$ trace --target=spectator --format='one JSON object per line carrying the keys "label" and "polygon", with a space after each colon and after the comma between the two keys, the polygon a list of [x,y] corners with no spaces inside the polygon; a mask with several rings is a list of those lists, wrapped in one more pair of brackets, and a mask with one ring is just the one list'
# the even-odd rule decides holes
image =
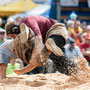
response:
{"label": "spectator", "polygon": [[73,11],[70,15],[70,19],[73,21],[76,21],[78,16],[77,17],[77,13],[76,15]]}
{"label": "spectator", "polygon": [[80,21],[76,21],[74,24],[74,31],[73,38],[75,39],[76,45],[78,45],[79,46],[81,42],[81,37],[83,30],[82,30]]}
{"label": "spectator", "polygon": [[6,33],[4,29],[0,28],[0,46],[6,39],[6,38],[5,35],[6,37],[5,33]]}
{"label": "spectator", "polygon": [[81,42],[81,35],[83,31],[82,27],[81,29],[81,24],[79,20],[77,20],[77,16],[78,17],[75,13],[71,13],[70,15],[70,19],[67,21],[67,25],[68,29],[70,32],[70,38],[71,36],[74,40],[75,38],[76,45],[78,45],[79,46]]}
{"label": "spectator", "polygon": [[68,19],[64,19],[64,23],[66,24],[66,27],[68,22],[72,22],[74,26],[74,23],[77,19],[78,16],[77,15],[74,11],[72,11]]}
{"label": "spectator", "polygon": [[84,57],[85,57],[89,64],[90,66],[90,33],[87,33],[85,36],[85,42],[81,43],[80,46],[81,51]]}
{"label": "spectator", "polygon": [[0,18],[0,28],[1,30],[2,22],[2,18]]}
{"label": "spectator", "polygon": [[70,32],[70,34],[73,34],[74,32],[74,21],[69,20],[68,22],[67,20],[67,25],[68,29]]}
{"label": "spectator", "polygon": [[70,40],[72,40],[72,38],[70,36],[70,31],[68,31],[68,36],[66,44],[69,44]]}
{"label": "spectator", "polygon": [[90,25],[88,25],[85,30],[85,33],[84,31],[81,37],[83,43],[84,41],[85,43],[85,35],[88,33],[90,33]]}
{"label": "spectator", "polygon": [[68,58],[72,60],[76,57],[83,57],[83,56],[80,51],[79,47],[75,45],[75,41],[73,39],[71,40],[70,40],[69,44],[65,46],[66,56],[67,54]]}
{"label": "spectator", "polygon": [[81,28],[83,29],[83,33],[87,31],[86,30],[87,25],[85,21],[83,23],[82,21]]}
{"label": "spectator", "polygon": [[69,44],[70,40],[71,40],[73,39],[69,36],[67,40],[66,44]]}
{"label": "spectator", "polygon": [[7,67],[6,74],[9,75],[16,75],[14,71],[15,70],[20,69],[20,64],[18,63],[16,63],[16,59],[10,59],[10,64],[9,62]]}
{"label": "spectator", "polygon": [[85,36],[87,33],[86,32],[82,34],[81,37],[82,42],[85,42]]}
{"label": "spectator", "polygon": [[22,17],[17,17],[16,20],[17,25],[18,24],[22,21]]}
{"label": "spectator", "polygon": [[90,33],[90,25],[88,25],[86,29],[86,33]]}

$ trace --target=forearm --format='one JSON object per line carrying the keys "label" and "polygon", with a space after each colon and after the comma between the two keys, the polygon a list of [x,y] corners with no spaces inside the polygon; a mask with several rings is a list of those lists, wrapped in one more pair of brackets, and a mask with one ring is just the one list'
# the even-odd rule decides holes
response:
{"label": "forearm", "polygon": [[42,37],[40,36],[36,36],[36,42],[35,46],[33,50],[31,59],[35,58],[38,52],[40,52],[41,47],[42,43]]}
{"label": "forearm", "polygon": [[90,52],[86,51],[84,54],[84,56],[86,56],[90,57]]}
{"label": "forearm", "polygon": [[36,46],[39,48],[41,48],[42,42],[42,37],[40,36],[36,36]]}
{"label": "forearm", "polygon": [[27,72],[29,72],[38,66],[37,62],[34,58],[33,60],[30,60],[29,64],[25,67],[19,70],[14,70],[15,73],[19,75],[21,75]]}
{"label": "forearm", "polygon": [[32,63],[29,64],[25,67],[19,70],[18,71],[22,74],[32,71],[33,69],[37,67],[37,64],[30,64]]}
{"label": "forearm", "polygon": [[25,72],[23,73],[28,72],[32,70],[37,67],[37,63],[36,56],[40,50],[42,44],[42,40],[41,36],[36,36],[36,43],[32,53],[32,56],[30,62],[27,66],[22,69],[22,71]]}
{"label": "forearm", "polygon": [[15,70],[15,74],[16,73],[19,75],[23,74],[32,70],[38,66],[36,58],[37,53],[38,55],[39,50],[41,47],[40,43],[41,44],[42,44],[42,40],[41,42],[42,39],[39,39],[37,35],[36,39],[36,43],[35,46],[33,50],[31,59],[28,65],[20,70]]}

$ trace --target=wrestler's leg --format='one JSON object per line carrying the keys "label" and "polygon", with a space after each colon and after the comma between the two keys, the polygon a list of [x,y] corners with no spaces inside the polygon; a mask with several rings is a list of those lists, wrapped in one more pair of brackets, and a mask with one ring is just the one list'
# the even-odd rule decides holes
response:
{"label": "wrestler's leg", "polygon": [[25,43],[28,39],[29,29],[24,23],[21,23],[20,26],[20,31],[21,31],[20,35],[20,39],[21,43]]}
{"label": "wrestler's leg", "polygon": [[29,28],[25,25],[27,24],[21,23],[20,26],[20,32],[21,30],[20,37],[20,42],[24,44],[28,41],[29,41],[35,36],[33,31]]}
{"label": "wrestler's leg", "polygon": [[15,38],[14,43],[14,47],[13,47],[15,52],[20,59],[24,61],[28,64],[32,54],[33,49],[35,45],[35,36],[32,30],[29,28],[23,23],[21,24],[20,25],[20,29],[21,33]]}
{"label": "wrestler's leg", "polygon": [[[60,72],[65,74],[70,75],[73,73],[76,73],[77,72],[76,65],[67,57],[65,53],[65,49],[62,47],[65,45],[65,41],[63,37],[61,36],[53,35],[49,37],[51,40],[51,42],[52,42],[53,39],[53,43],[51,43],[48,44],[52,44],[50,45],[46,45],[49,46],[51,46],[52,47],[52,50],[53,51],[50,56],[50,58],[54,63],[56,67],[56,69]],[[53,48],[54,48],[56,47],[55,46],[53,47],[52,46],[53,45],[56,45],[57,48],[58,46],[59,50],[60,48],[62,52],[60,53],[62,54],[59,53],[58,55],[55,55],[56,53],[53,53],[56,51],[57,52],[58,49],[54,49]],[[48,49],[49,51],[49,48],[47,47]],[[61,55],[59,56],[58,57],[59,54]],[[48,41],[50,42],[50,40]],[[53,44],[54,42],[55,44]],[[47,40],[48,40],[48,39],[47,38]],[[46,40],[46,42],[47,42],[47,41]],[[50,50],[51,50],[51,49],[50,48]]]}
{"label": "wrestler's leg", "polygon": [[3,62],[1,65],[0,63],[0,77],[1,79],[5,79],[6,77],[6,66]]}
{"label": "wrestler's leg", "polygon": [[[60,41],[59,38],[60,37],[61,39],[61,36],[51,35],[53,36],[51,36],[47,39],[45,44],[48,50],[52,52],[57,56],[63,56],[64,53],[62,51],[60,47],[63,47],[65,44],[65,40],[64,39]],[[56,42],[55,43],[55,41],[56,41]],[[57,44],[58,44],[58,45],[57,46]],[[58,46],[59,45],[61,46]]]}
{"label": "wrestler's leg", "polygon": [[[28,63],[29,63],[29,60],[31,59],[33,49],[35,45],[36,39],[35,38],[34,32],[29,28],[24,23],[20,24],[20,31],[22,32],[20,33],[20,42],[21,42],[21,44],[23,44],[24,45],[24,48],[28,48],[27,52],[25,53],[25,56]],[[50,51],[47,50],[47,48],[44,46],[44,48],[41,50],[41,53],[38,53],[38,55],[37,56],[36,59],[37,59],[38,66],[42,66],[42,65],[45,65],[46,62],[46,60],[50,54]],[[42,59],[43,58],[43,60]],[[41,58],[42,57],[42,58]],[[43,57],[44,57],[44,58]]]}
{"label": "wrestler's leg", "polygon": [[[20,25],[20,32],[21,30],[20,37],[20,41],[23,45],[24,43],[24,48],[28,48],[27,52],[25,54],[26,59],[28,63],[29,63],[29,62],[31,59],[33,49],[35,45],[36,39],[34,32],[23,23]],[[37,73],[41,72],[42,68],[43,67],[37,67],[31,72],[33,73]],[[38,61],[38,60],[37,59],[37,61]],[[36,72],[36,70],[37,70],[37,71]],[[38,71],[40,72],[37,72]]]}
{"label": "wrestler's leg", "polygon": [[27,61],[28,59],[28,64],[30,59],[31,59],[32,52],[35,45],[35,36],[34,32],[23,23],[21,24],[20,25],[20,29],[21,33],[20,34],[20,41],[23,45],[24,43],[24,48],[27,48],[25,49],[29,48],[28,49],[26,53],[25,52],[26,59]]}

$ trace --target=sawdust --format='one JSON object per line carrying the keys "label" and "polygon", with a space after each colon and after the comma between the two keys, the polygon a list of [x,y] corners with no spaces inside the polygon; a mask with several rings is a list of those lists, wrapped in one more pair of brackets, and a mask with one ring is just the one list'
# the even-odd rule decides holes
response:
{"label": "sawdust", "polygon": [[49,74],[45,74],[29,75],[23,75],[17,76],[19,75],[15,76],[8,76],[7,79],[3,80],[0,80],[0,90],[90,90],[90,66],[89,68],[88,64],[84,58],[76,58],[79,60],[78,65],[79,70],[77,74],[75,75],[69,76],[59,73]]}

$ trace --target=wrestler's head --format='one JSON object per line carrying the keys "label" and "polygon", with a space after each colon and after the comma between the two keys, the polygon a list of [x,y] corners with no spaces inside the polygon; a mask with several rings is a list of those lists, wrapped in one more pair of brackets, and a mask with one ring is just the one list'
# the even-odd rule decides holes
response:
{"label": "wrestler's head", "polygon": [[17,35],[21,33],[20,32],[19,25],[16,25],[15,22],[8,22],[5,26],[5,28],[7,35],[13,38],[16,38]]}

